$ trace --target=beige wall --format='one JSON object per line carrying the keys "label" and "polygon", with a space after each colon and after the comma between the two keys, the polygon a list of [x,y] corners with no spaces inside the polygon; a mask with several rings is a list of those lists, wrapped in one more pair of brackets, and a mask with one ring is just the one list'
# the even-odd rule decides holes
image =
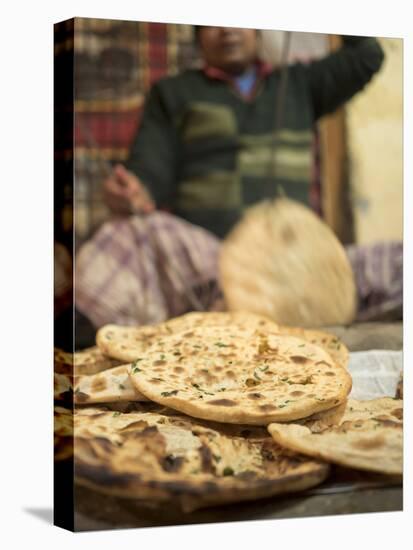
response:
{"label": "beige wall", "polygon": [[356,242],[365,243],[380,240],[402,239],[402,219],[403,207],[402,202],[403,170],[402,147],[403,113],[402,54],[403,44],[402,39],[379,39],[385,51],[385,60],[381,70],[368,87],[348,104],[346,109],[347,121],[350,183],[352,189],[355,221]]}
{"label": "beige wall", "polygon": [[[322,57],[328,53],[328,46],[327,35],[318,33],[292,32],[291,35],[288,62],[291,63],[297,61],[305,61]],[[262,39],[261,56],[264,60],[276,65],[280,63],[283,49],[284,41],[286,33],[283,31],[261,30]]]}

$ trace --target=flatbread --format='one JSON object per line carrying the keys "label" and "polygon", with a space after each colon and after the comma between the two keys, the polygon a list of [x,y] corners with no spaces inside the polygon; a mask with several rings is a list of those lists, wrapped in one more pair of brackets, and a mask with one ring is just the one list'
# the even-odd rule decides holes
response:
{"label": "flatbread", "polygon": [[278,333],[283,334],[300,337],[308,341],[325,349],[336,363],[345,368],[348,368],[349,356],[349,352],[346,346],[340,341],[338,337],[333,334],[323,331],[306,329],[295,327],[289,327],[282,325],[278,325]]}
{"label": "flatbread", "polygon": [[74,396],[74,402],[77,404],[85,404],[102,403],[124,401],[147,401],[147,398],[137,391],[130,381],[129,374],[129,369],[130,365],[124,365],[108,369],[95,375],[76,377],[75,381]]}
{"label": "flatbread", "polygon": [[220,249],[219,266],[220,280],[228,310],[245,310],[266,316],[281,324],[314,328],[323,326],[348,324],[354,319],[356,312],[356,288],[350,263],[343,247],[329,227],[306,206],[286,198],[280,198],[275,201],[267,201],[249,208],[242,219],[225,239]]}
{"label": "flatbread", "polygon": [[270,319],[247,311],[238,311],[234,312],[191,312],[186,314],[169,320],[165,322],[167,332],[178,333],[192,328],[212,326],[226,326],[230,325],[248,331],[248,333],[253,333],[258,330],[271,332],[279,330],[279,326]]}
{"label": "flatbread", "polygon": [[157,404],[147,402],[143,403],[133,401],[129,402],[115,402],[97,406],[99,408],[87,407],[74,408],[67,406],[58,405],[54,407],[54,458],[57,462],[73,457],[74,415],[83,416],[87,416],[92,415],[106,411],[118,411],[124,413],[131,412],[147,412],[153,410],[161,410]]}
{"label": "flatbread", "polygon": [[301,420],[299,420],[293,422],[308,427],[313,433],[317,433],[322,431],[329,427],[338,425],[342,422],[347,406],[347,400],[339,405],[330,409],[315,414],[305,418]]}
{"label": "flatbread", "polygon": [[61,374],[72,375],[88,375],[97,373],[120,364],[117,360],[104,356],[100,350],[96,347],[91,347],[78,352],[70,353],[57,348],[54,351],[54,372]]}
{"label": "flatbread", "polygon": [[265,429],[215,425],[207,424],[173,412],[124,413],[103,411],[96,408],[91,410],[76,411],[74,418],[75,481],[101,492],[123,497],[160,502],[170,501],[174,506],[182,506],[185,510],[237,501],[250,500],[303,490],[320,483],[327,477],[329,469],[327,465],[280,449],[268,435]]}
{"label": "flatbread", "polygon": [[397,422],[403,422],[403,400],[387,397],[386,397],[369,400],[361,400],[349,399],[343,416],[341,422],[361,420],[368,419],[389,420]]}
{"label": "flatbread", "polygon": [[345,401],[351,389],[351,377],[345,369],[336,364],[325,350],[302,339],[279,334],[253,335],[232,326],[197,328],[190,331],[164,337],[133,363],[130,371],[131,381],[140,392],[151,400],[193,416],[220,422],[264,425],[274,421],[289,421],[305,417],[336,406]]}
{"label": "flatbread", "polygon": [[403,401],[393,398],[385,397],[370,400],[360,400],[350,399],[334,408],[316,414],[295,423],[306,426],[314,433],[320,432],[331,426],[339,425],[345,422],[370,419],[385,420],[403,423]]}
{"label": "flatbread", "polygon": [[163,336],[190,330],[197,327],[220,326],[233,326],[252,334],[256,332],[265,333],[277,333],[296,336],[307,340],[326,349],[334,360],[342,366],[347,367],[349,356],[347,349],[336,336],[325,332],[304,329],[300,328],[278,325],[266,317],[243,311],[235,312],[192,312],[156,325],[135,327],[114,325],[106,325],[97,331],[96,341],[101,353],[124,362],[132,362],[139,357],[154,343]]}
{"label": "flatbread", "polygon": [[56,373],[54,375],[54,398],[59,401],[68,401],[83,405],[88,404],[127,401],[147,401],[147,398],[137,391],[130,381],[129,374],[129,369],[130,365],[122,365],[98,373],[94,375],[72,376]]}
{"label": "flatbread", "polygon": [[109,357],[118,359],[126,363],[132,362],[144,352],[160,336],[159,325],[152,325],[135,327],[123,326],[110,324],[104,326],[97,331],[96,338],[96,343],[103,354]]}
{"label": "flatbread", "polygon": [[308,427],[295,424],[288,424],[272,423],[267,427],[276,443],[290,450],[340,465],[357,469],[393,475],[403,475],[403,427],[402,423],[390,420],[380,420],[373,418],[364,420],[345,421],[338,426],[330,427],[319,433],[313,433]]}
{"label": "flatbread", "polygon": [[234,325],[252,334],[256,330],[277,331],[279,326],[266,318],[245,312],[230,313],[226,312],[192,312],[155,325],[140,326],[136,327],[107,324],[97,331],[96,342],[101,352],[107,356],[126,362],[132,362],[148,349],[155,342],[162,337],[203,326],[221,326]]}

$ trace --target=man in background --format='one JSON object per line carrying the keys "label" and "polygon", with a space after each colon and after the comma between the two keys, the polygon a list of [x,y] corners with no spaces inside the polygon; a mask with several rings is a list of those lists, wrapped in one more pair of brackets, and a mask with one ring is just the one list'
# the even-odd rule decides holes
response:
{"label": "man in background", "polygon": [[202,69],[185,71],[177,76],[163,79],[154,85],[146,102],[142,121],[126,166],[117,165],[104,184],[105,199],[116,218],[102,226],[89,242],[82,247],[77,258],[76,277],[76,307],[97,327],[110,322],[122,324],[150,324],[194,309],[209,310],[218,307],[220,293],[217,275],[217,258],[220,242],[240,218],[247,207],[263,199],[275,196],[281,187],[286,195],[317,210],[311,183],[313,126],[320,117],[333,111],[363,88],[380,68],[383,60],[383,50],[374,38],[344,37],[341,49],[325,58],[305,65],[297,63],[288,67],[288,86],[280,104],[280,96],[285,76],[279,68],[273,69],[258,58],[260,36],[257,30],[216,27],[196,27],[196,34],[204,64]]}

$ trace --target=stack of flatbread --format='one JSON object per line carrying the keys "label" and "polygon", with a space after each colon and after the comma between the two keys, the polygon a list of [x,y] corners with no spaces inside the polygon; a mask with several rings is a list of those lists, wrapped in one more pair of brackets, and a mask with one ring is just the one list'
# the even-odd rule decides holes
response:
{"label": "stack of flatbread", "polygon": [[[75,404],[73,423],[66,420],[73,412],[57,406],[55,435],[58,441],[71,435],[69,428],[73,429],[76,482],[101,492],[153,503],[175,501],[185,510],[237,501],[250,500],[303,490],[321,483],[328,477],[331,464],[391,475],[402,475],[402,401],[390,398],[361,402],[348,399],[352,380],[347,369],[348,351],[336,337],[325,332],[281,326],[266,318],[250,313],[191,313],[154,326],[138,327],[105,326],[97,332],[96,348],[77,353],[71,361],[59,352],[55,398],[60,401],[71,396]],[[61,457],[68,456],[59,446]]]}

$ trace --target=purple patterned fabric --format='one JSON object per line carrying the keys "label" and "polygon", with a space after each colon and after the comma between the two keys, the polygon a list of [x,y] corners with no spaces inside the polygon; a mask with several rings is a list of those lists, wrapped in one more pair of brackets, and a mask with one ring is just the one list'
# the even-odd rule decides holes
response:
{"label": "purple patterned fabric", "polygon": [[192,310],[211,310],[220,296],[217,283],[217,263],[219,244],[218,239],[203,229],[164,212],[158,211],[146,216],[130,216],[105,223],[88,242],[81,247],[76,259],[75,280],[75,300],[77,309],[87,317],[97,327],[107,323],[114,323],[127,325],[156,323]]}
{"label": "purple patterned fabric", "polygon": [[369,245],[352,245],[347,247],[347,253],[353,269],[358,293],[358,310],[357,321],[364,321],[402,318],[403,290],[403,242],[380,242]]}

